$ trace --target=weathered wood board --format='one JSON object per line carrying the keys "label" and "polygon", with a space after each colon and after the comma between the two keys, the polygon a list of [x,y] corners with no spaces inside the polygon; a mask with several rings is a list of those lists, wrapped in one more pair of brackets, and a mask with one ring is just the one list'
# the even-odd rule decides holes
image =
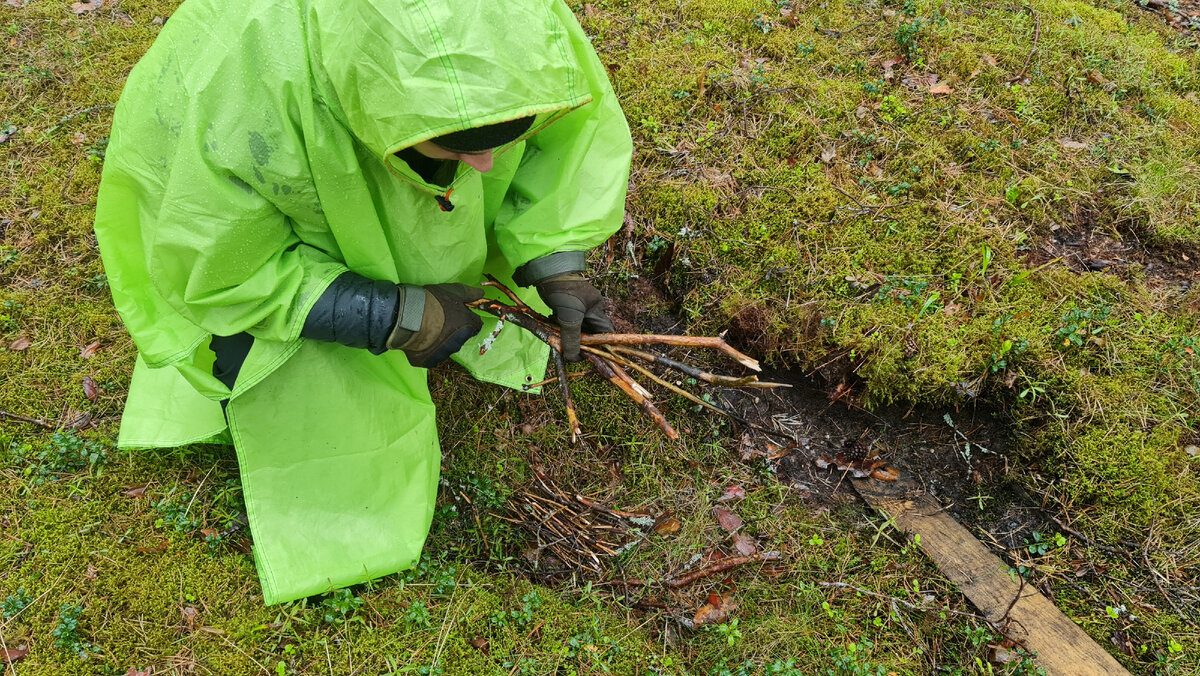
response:
{"label": "weathered wood board", "polygon": [[919,535],[919,546],[993,625],[1007,637],[1036,655],[1035,660],[1050,676],[1088,676],[1129,675],[1128,671],[1035,588],[1010,575],[1009,566],[993,554],[935,500],[909,479],[890,483],[870,479],[859,479],[852,482],[869,505],[891,519],[897,528],[910,535]]}

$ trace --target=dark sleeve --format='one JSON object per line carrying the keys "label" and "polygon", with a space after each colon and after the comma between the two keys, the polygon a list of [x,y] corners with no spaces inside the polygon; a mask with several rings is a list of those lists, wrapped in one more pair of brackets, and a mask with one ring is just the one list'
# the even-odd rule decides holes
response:
{"label": "dark sleeve", "polygon": [[333,281],[314,305],[308,315],[300,334],[303,338],[338,343],[352,347],[364,348],[376,355],[385,352],[387,340],[396,322],[399,308],[399,291],[395,283],[370,279],[352,272],[345,272]]}

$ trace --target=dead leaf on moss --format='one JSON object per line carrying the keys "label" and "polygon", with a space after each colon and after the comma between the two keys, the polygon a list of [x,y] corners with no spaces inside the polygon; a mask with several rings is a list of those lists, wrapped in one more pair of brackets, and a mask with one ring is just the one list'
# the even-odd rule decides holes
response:
{"label": "dead leaf on moss", "polygon": [[699,626],[707,624],[718,624],[724,622],[733,611],[737,609],[738,604],[727,595],[710,594],[705,604],[698,609],[693,618],[694,625]]}
{"label": "dead leaf on moss", "polygon": [[85,573],[85,578],[90,581],[94,581],[97,579],[99,571],[98,567],[91,563],[90,562],[87,566]]}
{"label": "dead leaf on moss", "polygon": [[1090,148],[1089,144],[1065,138],[1056,139],[1063,148],[1070,150],[1086,150]]}
{"label": "dead leaf on moss", "polygon": [[731,533],[735,531],[743,525],[742,519],[732,511],[718,507],[714,509],[718,520],[720,527],[727,532]]}
{"label": "dead leaf on moss", "polygon": [[998,63],[997,59],[993,56],[989,55],[985,55],[981,57],[981,61],[985,64],[991,67],[997,67]]}
{"label": "dead leaf on moss", "polygon": [[85,1],[73,3],[70,8],[74,14],[79,15],[89,13],[101,8],[104,4],[104,0],[85,0]]}
{"label": "dead leaf on moss", "polygon": [[98,395],[98,389],[95,380],[90,376],[84,376],[82,383],[83,391],[88,400],[95,401]]}
{"label": "dead leaf on moss", "polygon": [[929,93],[935,95],[947,95],[953,92],[953,88],[949,85],[945,83],[940,83],[930,87]]}
{"label": "dead leaf on moss", "polygon": [[730,485],[725,490],[722,496],[716,499],[719,502],[723,502],[732,500],[745,498],[747,494],[744,488],[739,485]]}
{"label": "dead leaf on moss", "polygon": [[4,661],[9,664],[18,662],[25,658],[28,654],[29,650],[27,646],[23,645],[13,649],[7,649],[3,651]]}
{"label": "dead leaf on moss", "polygon": [[823,148],[820,157],[821,161],[826,164],[831,163],[836,157],[836,147],[832,145]]}
{"label": "dead leaf on moss", "polygon": [[143,486],[135,487],[127,490],[122,493],[125,497],[134,498],[143,497],[148,487],[148,484]]}
{"label": "dead leaf on moss", "polygon": [[682,526],[680,519],[672,514],[668,513],[658,519],[652,529],[653,533],[660,536],[664,536],[673,534],[679,531]]}
{"label": "dead leaf on moss", "polygon": [[14,340],[9,346],[10,351],[18,352],[28,349],[32,345],[32,341],[27,336],[22,336]]}
{"label": "dead leaf on moss", "polygon": [[882,66],[884,70],[883,79],[890,80],[894,77],[893,67],[903,62],[899,59],[888,59],[883,62]]}
{"label": "dead leaf on moss", "polygon": [[753,556],[758,550],[756,539],[751,536],[736,532],[733,536],[733,547],[743,556]]}
{"label": "dead leaf on moss", "polygon": [[481,652],[484,656],[488,656],[490,653],[490,644],[488,639],[480,637],[476,637],[471,640],[470,643],[473,647]]}
{"label": "dead leaf on moss", "polygon": [[90,359],[94,357],[100,346],[100,341],[96,340],[89,344],[83,348],[80,353],[80,357],[84,359]]}

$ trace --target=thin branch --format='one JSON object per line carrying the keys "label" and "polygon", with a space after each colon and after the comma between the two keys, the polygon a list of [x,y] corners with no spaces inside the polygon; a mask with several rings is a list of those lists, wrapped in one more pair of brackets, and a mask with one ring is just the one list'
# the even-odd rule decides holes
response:
{"label": "thin branch", "polygon": [[568,373],[561,352],[552,349],[552,354],[554,358],[559,383],[561,387],[567,414],[570,431],[570,438],[572,443],[578,443],[581,436],[580,430],[580,426],[571,394],[568,383]]}
{"label": "thin branch", "polygon": [[755,371],[762,371],[758,361],[736,350],[719,337],[705,337],[670,335],[642,334],[586,334],[581,337],[581,345],[643,345],[658,344],[685,347],[696,347],[716,349],[722,352],[739,363]]}
{"label": "thin branch", "polygon": [[54,430],[58,428],[42,420],[11,413],[0,410],[0,418],[6,418],[28,423],[36,425],[48,430]]}

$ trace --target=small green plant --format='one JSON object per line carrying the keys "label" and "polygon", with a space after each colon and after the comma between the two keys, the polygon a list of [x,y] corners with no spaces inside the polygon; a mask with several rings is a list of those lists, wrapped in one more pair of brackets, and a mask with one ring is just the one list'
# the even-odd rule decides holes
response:
{"label": "small green plant", "polygon": [[542,600],[535,589],[522,596],[522,608],[506,612],[500,611],[494,612],[490,618],[490,623],[495,626],[507,626],[511,624],[520,627],[528,626],[532,622],[534,610],[542,604]]}
{"label": "small green plant", "polygon": [[342,624],[349,620],[357,619],[361,621],[361,618],[354,618],[354,612],[363,605],[364,600],[355,596],[349,588],[335,591],[322,601],[322,620],[327,624]]}
{"label": "small green plant", "polygon": [[863,638],[861,644],[852,642],[845,645],[832,648],[829,654],[831,670],[827,672],[833,676],[885,676],[889,672],[883,665],[874,665],[868,660],[873,643],[869,639]]}
{"label": "small green plant", "polygon": [[200,521],[191,514],[190,508],[193,503],[193,494],[185,493],[175,497],[169,496],[155,503],[154,508],[161,514],[155,521],[155,527],[161,529],[168,529],[181,534],[191,534],[201,527]]}
{"label": "small green plant", "polygon": [[61,650],[74,655],[80,659],[86,660],[94,654],[100,652],[99,648],[90,644],[79,636],[79,620],[83,610],[83,606],[66,603],[60,606],[59,623],[51,634],[55,638],[54,645]]}
{"label": "small green plant", "polygon": [[816,49],[814,43],[810,42],[800,42],[797,46],[797,56],[802,57],[808,57],[815,53]]}
{"label": "small green plant", "polygon": [[419,629],[428,629],[431,625],[431,614],[424,602],[418,601],[414,601],[409,606],[405,613],[404,618],[406,625],[412,628]]}
{"label": "small green plant", "polygon": [[907,21],[900,22],[893,34],[894,40],[909,61],[915,62],[921,57],[923,50],[919,43],[921,35],[928,23],[924,18],[917,17]]}
{"label": "small green plant", "polygon": [[32,604],[33,600],[26,592],[25,588],[19,588],[16,593],[6,597],[3,603],[2,610],[2,615],[3,619],[8,619],[13,617],[25,610],[28,606]]}
{"label": "small green plant", "polygon": [[16,463],[24,466],[23,473],[33,484],[37,485],[85,470],[100,473],[107,460],[107,451],[105,446],[99,442],[80,438],[75,430],[53,432],[48,444],[39,452],[29,443],[10,445],[10,450]]}
{"label": "small green plant", "polygon": [[1044,537],[1039,531],[1033,531],[1031,535],[1031,539],[1027,544],[1027,549],[1029,553],[1035,556],[1041,556],[1045,554],[1053,548],[1060,548],[1067,543],[1066,537],[1059,533],[1055,533],[1053,538]]}
{"label": "small green plant", "polygon": [[742,634],[738,627],[739,623],[739,618],[733,618],[727,622],[714,625],[710,625],[715,632],[722,637],[727,646],[734,647],[742,640]]}
{"label": "small green plant", "polygon": [[1082,347],[1085,340],[1093,338],[1104,332],[1106,327],[1104,322],[1108,319],[1111,309],[1106,306],[1101,306],[1094,309],[1083,309],[1072,305],[1061,318],[1062,323],[1055,332],[1059,347],[1063,349],[1068,349],[1072,347]]}

